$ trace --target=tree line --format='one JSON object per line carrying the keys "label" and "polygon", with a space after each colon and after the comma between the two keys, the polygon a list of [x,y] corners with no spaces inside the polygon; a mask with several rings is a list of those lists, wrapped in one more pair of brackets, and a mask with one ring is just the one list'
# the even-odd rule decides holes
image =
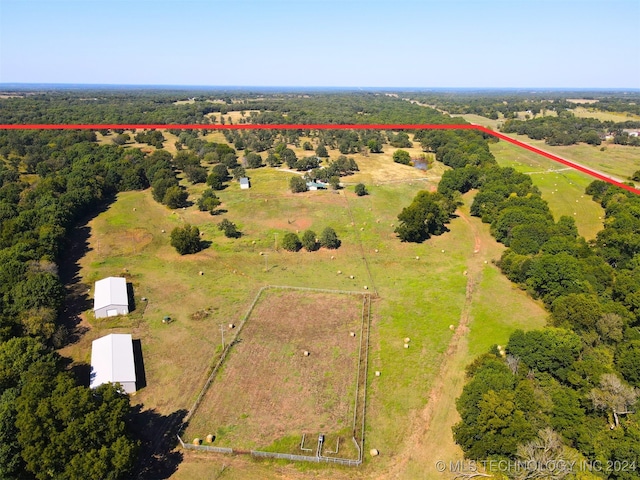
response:
{"label": "tree line", "polygon": [[505,133],[516,133],[526,135],[530,138],[540,140],[544,139],[548,145],[571,145],[581,142],[596,146],[601,144],[607,135],[612,134],[614,143],[635,146],[640,146],[640,137],[631,137],[623,129],[640,128],[640,122],[636,121],[617,122],[603,121],[593,118],[578,117],[566,110],[557,116],[547,116],[524,120],[509,119],[500,128]]}
{"label": "tree line", "polygon": [[[130,428],[133,413],[128,398],[123,391],[111,385],[105,385],[93,390],[79,384],[78,379],[66,369],[64,360],[53,350],[67,343],[69,332],[61,321],[65,304],[65,289],[58,274],[58,264],[64,262],[72,229],[84,218],[119,191],[148,187],[143,154],[113,145],[99,146],[92,142],[91,132],[22,131],[0,132],[0,143],[3,153],[0,169],[0,366],[0,478],[121,478],[131,471],[140,445]],[[20,168],[34,173],[22,175]]]}

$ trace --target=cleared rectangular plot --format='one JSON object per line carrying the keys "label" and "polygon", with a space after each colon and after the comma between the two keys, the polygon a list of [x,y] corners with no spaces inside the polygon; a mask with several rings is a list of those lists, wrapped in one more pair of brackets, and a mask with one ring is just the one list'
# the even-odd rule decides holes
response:
{"label": "cleared rectangular plot", "polygon": [[312,435],[352,431],[362,316],[362,296],[288,290],[267,290],[263,294],[245,325],[222,369],[211,386],[188,428],[187,437],[216,434],[215,445],[238,448],[265,448],[283,439],[305,434]]}

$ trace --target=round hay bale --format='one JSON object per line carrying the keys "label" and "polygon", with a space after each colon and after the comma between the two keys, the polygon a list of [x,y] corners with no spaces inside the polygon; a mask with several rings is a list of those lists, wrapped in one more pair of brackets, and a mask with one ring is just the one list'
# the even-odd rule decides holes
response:
{"label": "round hay bale", "polygon": [[376,252],[374,253],[379,253],[379,250],[377,249],[373,250]]}
{"label": "round hay bale", "polygon": [[453,331],[455,330],[455,326],[454,325],[450,325],[449,328],[452,332]]}
{"label": "round hay bale", "polygon": [[165,233],[167,232],[163,229],[162,228],[161,233]]}
{"label": "round hay bale", "polygon": [[361,226],[360,231],[364,231],[364,228],[362,227]]}
{"label": "round hay bale", "polygon": [[380,371],[376,371],[375,374],[376,377],[380,377],[381,376],[381,372]]}
{"label": "round hay bale", "polygon": [[443,249],[440,251],[443,253],[445,253],[445,250]]}
{"label": "round hay bale", "polygon": [[263,252],[259,252],[259,255],[262,256],[265,254]]}
{"label": "round hay bale", "polygon": [[404,338],[404,342],[407,343],[411,342],[410,341],[410,339],[411,338],[408,337]]}
{"label": "round hay bale", "polygon": [[133,211],[136,211],[137,210],[135,206],[133,209]]}
{"label": "round hay bale", "polygon": [[203,271],[199,271],[199,275],[201,276],[205,274],[204,273]]}
{"label": "round hay bale", "polygon": [[342,274],[342,272],[343,271],[339,270],[337,272],[338,275]]}
{"label": "round hay bale", "polygon": [[464,276],[467,276],[468,273],[466,269],[463,273]]}
{"label": "round hay bale", "polygon": [[147,298],[146,297],[142,297],[141,301],[142,300],[143,301],[147,301]]}
{"label": "round hay bale", "polygon": [[231,329],[235,328],[235,324],[231,323],[229,325],[228,323],[228,328]]}
{"label": "round hay bale", "polygon": [[486,260],[485,259],[484,264],[487,264],[489,262]]}
{"label": "round hay bale", "polygon": [[305,350],[303,353],[304,356],[306,357],[310,355],[310,352]]}
{"label": "round hay bale", "polygon": [[368,286],[365,285],[363,288],[366,290],[368,289]]}
{"label": "round hay bale", "polygon": [[350,275],[349,277],[350,279],[354,279],[354,275]]}
{"label": "round hay bale", "polygon": [[405,343],[404,346],[405,349],[408,349],[409,348],[409,344],[407,343]]}
{"label": "round hay bale", "polygon": [[332,261],[333,260],[335,259],[335,256],[332,256],[330,257]]}
{"label": "round hay bale", "polygon": [[252,244],[255,245],[256,243],[255,239],[254,241],[253,239]]}
{"label": "round hay bale", "polygon": [[197,445],[195,446],[201,445],[202,441],[200,438],[195,438],[193,441],[193,445]]}
{"label": "round hay bale", "polygon": [[418,256],[416,256],[415,259],[418,260],[421,258]]}
{"label": "round hay bale", "polygon": [[206,438],[206,441],[209,443],[213,443],[213,442],[215,438],[215,436],[211,434],[208,434]]}
{"label": "round hay bale", "polygon": [[356,333],[352,331],[351,330],[350,335],[351,337],[355,337],[356,335]]}
{"label": "round hay bale", "polygon": [[380,450],[375,449],[371,449],[370,451],[370,455],[373,456],[378,456],[380,452],[378,451]]}

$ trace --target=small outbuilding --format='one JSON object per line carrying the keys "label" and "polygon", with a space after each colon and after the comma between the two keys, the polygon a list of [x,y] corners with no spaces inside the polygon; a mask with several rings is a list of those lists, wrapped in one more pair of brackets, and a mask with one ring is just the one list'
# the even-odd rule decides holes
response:
{"label": "small outbuilding", "polygon": [[246,177],[241,177],[239,181],[241,190],[242,189],[249,189],[250,187],[250,183],[248,178]]}
{"label": "small outbuilding", "polygon": [[322,189],[327,189],[327,184],[322,182],[316,181],[311,181],[306,183],[307,187],[309,191],[316,191]]}
{"label": "small outbuilding", "polygon": [[120,315],[125,315],[129,313],[128,296],[126,279],[121,277],[109,277],[104,279],[100,280],[95,283],[94,296],[94,312],[96,318],[102,318]]}
{"label": "small outbuilding", "polygon": [[92,344],[91,363],[90,388],[96,388],[101,385],[107,383],[119,383],[123,388],[125,392],[130,394],[136,392],[136,381],[135,364],[133,346],[133,342],[131,334],[109,334],[93,341]]}

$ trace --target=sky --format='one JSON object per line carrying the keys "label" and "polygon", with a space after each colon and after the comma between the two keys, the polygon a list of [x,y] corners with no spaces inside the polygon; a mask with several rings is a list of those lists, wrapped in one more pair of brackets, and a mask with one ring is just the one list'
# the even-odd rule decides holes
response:
{"label": "sky", "polygon": [[0,83],[58,83],[87,84],[312,87],[483,88],[605,88],[640,89],[640,0],[294,0],[0,0]]}

